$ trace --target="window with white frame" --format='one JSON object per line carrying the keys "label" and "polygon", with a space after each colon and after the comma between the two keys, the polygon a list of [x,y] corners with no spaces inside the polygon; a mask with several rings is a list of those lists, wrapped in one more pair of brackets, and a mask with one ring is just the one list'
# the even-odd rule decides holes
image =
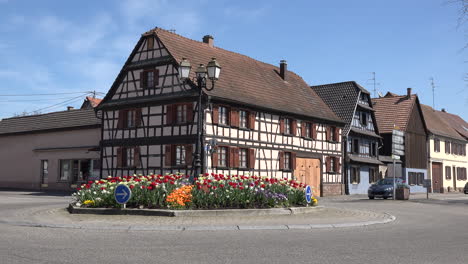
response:
{"label": "window with white frame", "polygon": [[239,117],[240,125],[239,123],[240,128],[248,128],[248,116],[247,111],[241,110],[239,112]]}
{"label": "window with white frame", "polygon": [[126,127],[128,128],[132,128],[136,126],[136,111],[134,110],[128,110],[127,113],[127,122]]}
{"label": "window with white frame", "polygon": [[284,130],[286,134],[292,134],[291,131],[291,119],[289,118],[285,118],[284,121]]}
{"label": "window with white frame", "polygon": [[290,170],[291,168],[291,153],[289,152],[285,152],[284,155],[284,167],[283,165],[284,170]]}
{"label": "window with white frame", "polygon": [[228,111],[227,107],[221,106],[219,108],[219,124],[226,125],[228,125],[228,120],[229,122],[228,115]]}
{"label": "window with white frame", "polygon": [[175,160],[175,165],[185,165],[186,163],[186,150],[185,146],[181,145],[177,145],[176,147]]}
{"label": "window with white frame", "polygon": [[310,123],[306,123],[304,128],[302,129],[305,129],[305,137],[306,137],[310,138],[311,136],[311,125]]}
{"label": "window with white frame", "polygon": [[124,160],[126,162],[125,167],[133,167],[134,163],[134,157],[135,153],[134,148],[126,148],[125,150],[125,154],[126,156]]}
{"label": "window with white frame", "polygon": [[187,105],[185,104],[181,104],[183,105],[177,105],[176,108],[176,123],[183,123],[187,122]]}
{"label": "window with white frame", "polygon": [[219,147],[218,150],[218,166],[221,167],[227,167],[228,163],[228,148],[226,147]]}
{"label": "window with white frame", "polygon": [[239,148],[239,168],[247,168],[248,166],[248,150],[246,149],[241,148],[240,150]]}
{"label": "window with white frame", "polygon": [[154,71],[148,71],[147,74],[147,87],[154,87]]}

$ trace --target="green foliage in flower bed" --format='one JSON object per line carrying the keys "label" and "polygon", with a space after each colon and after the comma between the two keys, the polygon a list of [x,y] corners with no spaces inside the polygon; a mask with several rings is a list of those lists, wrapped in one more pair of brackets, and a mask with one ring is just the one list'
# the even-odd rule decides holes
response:
{"label": "green foliage in flower bed", "polygon": [[[271,178],[252,176],[245,176],[213,174],[206,174],[195,181],[193,185],[188,181],[189,176],[178,174],[169,174],[167,175],[160,175],[113,177],[83,184],[74,195],[77,206],[86,207],[105,207],[109,208],[121,206],[115,202],[114,195],[115,187],[119,184],[126,184],[132,191],[132,196],[126,207],[141,208],[198,209],[234,208],[264,208],[298,206],[305,206],[304,185],[293,180]],[[317,205],[317,200],[313,197],[313,205]]]}

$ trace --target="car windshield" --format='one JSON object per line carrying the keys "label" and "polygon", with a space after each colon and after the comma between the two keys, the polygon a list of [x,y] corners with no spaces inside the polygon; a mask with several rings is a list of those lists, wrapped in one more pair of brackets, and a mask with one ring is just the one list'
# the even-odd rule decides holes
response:
{"label": "car windshield", "polygon": [[[376,185],[393,185],[393,178],[385,178],[387,179],[382,179],[377,182]],[[399,179],[396,179],[396,183],[399,183]]]}

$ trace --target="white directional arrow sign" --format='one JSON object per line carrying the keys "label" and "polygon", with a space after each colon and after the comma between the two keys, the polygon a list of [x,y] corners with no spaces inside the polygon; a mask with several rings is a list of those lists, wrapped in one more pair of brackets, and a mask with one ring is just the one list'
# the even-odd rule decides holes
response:
{"label": "white directional arrow sign", "polygon": [[124,196],[120,198],[125,199],[127,197],[128,193],[124,190],[122,190],[122,193],[116,193],[116,196]]}

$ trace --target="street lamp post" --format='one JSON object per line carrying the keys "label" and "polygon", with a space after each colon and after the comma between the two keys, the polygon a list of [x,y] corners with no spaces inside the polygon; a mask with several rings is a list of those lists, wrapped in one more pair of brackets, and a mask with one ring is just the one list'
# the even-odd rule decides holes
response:
{"label": "street lamp post", "polygon": [[[219,64],[216,60],[216,58],[212,58],[212,60],[208,63],[206,68],[202,63],[198,66],[195,72],[195,76],[193,80],[196,84],[198,89],[198,100],[197,123],[197,140],[195,149],[194,162],[194,174],[198,177],[202,172],[201,156],[202,150],[202,132],[203,120],[204,108],[202,105],[202,101],[203,89],[210,91],[214,89],[215,83],[219,78],[221,68]],[[179,77],[184,83],[190,80],[190,76],[191,66],[190,62],[185,58],[183,58],[179,65]],[[211,80],[211,87],[207,87],[207,79]],[[194,175],[190,175],[190,180],[193,181],[194,179]]]}

